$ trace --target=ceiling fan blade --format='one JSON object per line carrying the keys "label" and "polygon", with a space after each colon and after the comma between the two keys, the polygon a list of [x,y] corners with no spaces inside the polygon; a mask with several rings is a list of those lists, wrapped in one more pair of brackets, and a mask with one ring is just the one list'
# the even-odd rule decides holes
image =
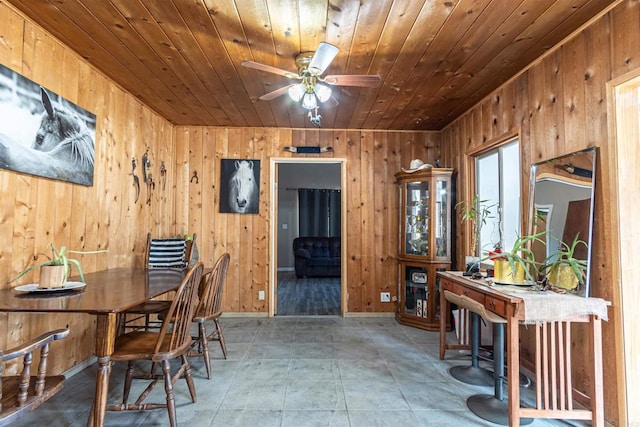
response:
{"label": "ceiling fan blade", "polygon": [[340,86],[348,86],[371,87],[378,87],[381,82],[381,77],[378,75],[329,75],[320,80],[326,83],[331,85]]}
{"label": "ceiling fan blade", "polygon": [[259,97],[258,99],[266,101],[269,101],[275,98],[285,94],[291,86],[293,86],[296,84],[292,84],[286,86],[267,93]]}
{"label": "ceiling fan blade", "polygon": [[309,64],[307,68],[311,73],[315,75],[319,75],[323,73],[333,60],[337,54],[339,50],[336,46],[330,44],[325,42],[321,42],[318,47]]}
{"label": "ceiling fan blade", "polygon": [[252,61],[245,61],[240,64],[245,67],[280,75],[289,78],[300,78],[298,74],[278,68],[270,66],[265,64],[259,63]]}

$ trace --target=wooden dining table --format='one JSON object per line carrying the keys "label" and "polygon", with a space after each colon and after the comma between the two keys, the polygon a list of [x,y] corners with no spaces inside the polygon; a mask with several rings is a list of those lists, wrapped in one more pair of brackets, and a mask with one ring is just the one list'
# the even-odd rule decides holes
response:
{"label": "wooden dining table", "polygon": [[[103,426],[104,422],[111,365],[110,357],[113,352],[117,333],[117,323],[119,314],[137,305],[178,288],[188,270],[168,269],[118,268],[85,274],[86,286],[80,289],[45,292],[40,291],[20,292],[15,289],[0,289],[0,312],[43,313],[88,313],[96,316],[95,353],[98,365],[95,394],[93,409],[88,421],[88,425]],[[70,277],[69,281],[78,280]]]}

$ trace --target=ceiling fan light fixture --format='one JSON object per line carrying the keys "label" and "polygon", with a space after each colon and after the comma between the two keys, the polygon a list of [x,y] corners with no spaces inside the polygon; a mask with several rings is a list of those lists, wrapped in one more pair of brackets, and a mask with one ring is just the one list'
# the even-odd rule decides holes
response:
{"label": "ceiling fan light fixture", "polygon": [[288,89],[288,93],[291,99],[295,101],[296,102],[300,102],[300,101],[305,93],[305,86],[301,83],[290,86]]}
{"label": "ceiling fan light fixture", "polygon": [[331,96],[332,92],[330,88],[322,84],[318,83],[314,88],[314,92],[320,102],[323,103],[327,101]]}
{"label": "ceiling fan light fixture", "polygon": [[314,109],[318,106],[316,97],[314,93],[310,92],[312,93],[306,92],[302,98],[302,107],[306,109]]}

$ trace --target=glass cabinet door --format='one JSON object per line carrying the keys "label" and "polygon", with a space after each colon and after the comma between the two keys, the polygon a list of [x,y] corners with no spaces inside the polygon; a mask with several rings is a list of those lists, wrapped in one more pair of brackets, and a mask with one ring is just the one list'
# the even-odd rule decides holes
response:
{"label": "glass cabinet door", "polygon": [[434,217],[435,223],[434,227],[435,243],[435,257],[450,257],[449,238],[449,227],[448,214],[449,208],[448,204],[449,196],[448,180],[444,179],[437,179],[435,183],[435,208]]}
{"label": "glass cabinet door", "polygon": [[405,243],[404,241],[405,254],[412,255],[427,256],[429,252],[429,189],[429,181],[422,181],[418,182],[406,182],[405,197],[404,227]]}
{"label": "glass cabinet door", "polygon": [[418,266],[404,265],[404,291],[405,291],[403,308],[404,314],[413,315],[419,317],[428,317],[428,297],[429,293],[428,286],[428,275],[426,269]]}

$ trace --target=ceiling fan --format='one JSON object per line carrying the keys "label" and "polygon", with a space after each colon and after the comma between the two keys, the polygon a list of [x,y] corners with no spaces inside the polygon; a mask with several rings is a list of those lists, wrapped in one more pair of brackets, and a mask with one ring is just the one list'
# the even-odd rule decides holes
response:
{"label": "ceiling fan", "polygon": [[298,71],[297,73],[291,72],[264,64],[251,61],[241,62],[243,66],[279,75],[299,81],[260,96],[259,99],[269,101],[287,93],[296,102],[300,102],[302,107],[309,110],[315,110],[318,118],[317,109],[321,103],[330,106],[335,106],[339,103],[332,95],[331,86],[343,86],[376,87],[380,85],[381,79],[379,75],[322,75],[340,50],[335,46],[325,42],[321,42],[316,51],[302,52],[296,56],[295,61]]}

